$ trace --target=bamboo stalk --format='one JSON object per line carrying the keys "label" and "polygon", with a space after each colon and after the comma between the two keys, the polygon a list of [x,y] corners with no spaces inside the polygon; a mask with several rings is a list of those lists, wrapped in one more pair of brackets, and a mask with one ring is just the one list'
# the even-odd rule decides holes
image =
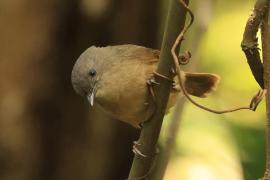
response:
{"label": "bamboo stalk", "polygon": [[[142,154],[146,155],[146,157],[142,157],[141,155],[135,155],[133,161],[129,176],[129,180],[147,179],[153,168],[154,164],[153,162],[156,154],[156,146],[159,135],[169,96],[172,84],[172,82],[167,80],[167,79],[157,75],[160,74],[167,77],[172,79],[174,75],[171,70],[174,66],[173,59],[171,55],[171,49],[177,36],[182,30],[185,24],[186,15],[186,11],[184,7],[180,4],[178,0],[170,0],[170,3],[166,23],[165,31],[163,39],[161,51],[160,60],[157,70],[157,74],[155,74],[154,79],[160,85],[153,85],[153,89],[155,96],[156,110],[154,114],[150,120],[144,124],[141,132],[140,137],[137,143],[139,149]],[[185,0],[185,3],[188,4],[189,0]]]}

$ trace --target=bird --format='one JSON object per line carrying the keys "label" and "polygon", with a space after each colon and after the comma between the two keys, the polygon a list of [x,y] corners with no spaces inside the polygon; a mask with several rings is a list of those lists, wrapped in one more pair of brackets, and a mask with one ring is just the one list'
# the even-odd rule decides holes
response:
{"label": "bird", "polygon": [[[149,80],[153,79],[153,75],[158,65],[160,55],[160,51],[154,49],[136,45],[128,44],[117,45],[101,47],[91,46],[82,53],[76,61],[71,72],[71,82],[74,89],[78,94],[86,98],[92,107],[97,103],[105,113],[114,118],[127,123],[135,127],[141,127],[141,124],[149,119],[154,114],[155,106],[151,92],[149,89]],[[182,72],[181,75],[182,81],[188,94],[199,97],[206,97],[211,91],[215,90],[220,79],[218,75],[209,73],[204,73]],[[176,77],[175,79],[174,77],[167,107],[167,112],[175,104],[177,97],[183,94]]]}

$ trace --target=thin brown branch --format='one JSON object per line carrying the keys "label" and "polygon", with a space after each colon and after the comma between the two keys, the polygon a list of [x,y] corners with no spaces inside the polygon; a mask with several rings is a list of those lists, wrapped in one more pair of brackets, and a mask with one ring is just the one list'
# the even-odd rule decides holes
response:
{"label": "thin brown branch", "polygon": [[262,89],[264,88],[263,73],[263,65],[261,61],[258,45],[258,41],[257,34],[265,12],[265,6],[268,0],[258,0],[256,3],[251,15],[250,16],[246,24],[246,25],[241,46],[245,54],[250,68],[255,79]]}
{"label": "thin brown branch", "polygon": [[266,135],[267,141],[266,160],[266,167],[265,174],[263,179],[266,180],[270,180],[270,93],[269,95],[270,89],[270,16],[270,1],[268,0],[266,4],[263,5],[265,10],[265,15],[263,18],[261,29],[262,47],[263,56],[264,76],[264,80],[265,88],[267,89],[266,100],[267,129],[267,137]]}
{"label": "thin brown branch", "polygon": [[[255,111],[257,107],[263,98],[266,92],[265,90],[259,90],[253,97],[250,102],[249,106],[243,106],[235,108],[224,110],[215,110],[204,106],[198,103],[191,98],[187,92],[184,86],[181,76],[182,71],[179,64],[179,59],[176,54],[176,49],[180,43],[184,40],[184,35],[185,33],[193,23],[194,17],[192,12],[185,3],[181,0],[180,1],[182,5],[186,8],[190,15],[191,19],[189,23],[179,34],[175,41],[174,45],[172,46],[171,53],[172,54],[175,65],[176,70],[181,90],[186,98],[193,104],[198,107],[206,111],[218,114],[228,113],[246,109],[249,110]],[[185,62],[187,61],[186,59]]]}

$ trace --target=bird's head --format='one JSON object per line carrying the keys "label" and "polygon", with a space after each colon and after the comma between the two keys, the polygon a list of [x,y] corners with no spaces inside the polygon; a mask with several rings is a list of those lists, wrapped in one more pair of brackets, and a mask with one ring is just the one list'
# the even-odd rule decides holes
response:
{"label": "bird's head", "polygon": [[76,62],[73,68],[71,75],[71,81],[74,89],[78,94],[87,98],[91,106],[93,106],[96,93],[98,89],[98,83],[102,73],[102,63],[98,61],[98,51],[102,48],[99,48],[92,46],[82,53]]}

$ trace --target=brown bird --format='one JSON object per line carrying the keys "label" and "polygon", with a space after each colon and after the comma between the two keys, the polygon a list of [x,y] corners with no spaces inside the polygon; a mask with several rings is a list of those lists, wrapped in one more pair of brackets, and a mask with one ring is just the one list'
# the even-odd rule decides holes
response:
{"label": "brown bird", "polygon": [[[149,80],[153,77],[153,72],[156,70],[159,59],[160,51],[135,45],[117,45],[119,46],[96,47],[93,46],[87,49],[78,59],[73,67],[71,79],[73,87],[77,93],[87,98],[92,107],[97,102],[104,111],[115,118],[128,123],[139,128],[139,124],[149,119],[153,113],[155,107],[152,100],[152,96],[148,89],[147,82]],[[214,90],[219,80],[217,75],[206,73],[192,73],[184,72],[182,76],[185,87],[189,94],[200,97],[206,97],[207,94]],[[176,79],[172,88],[167,108],[167,110],[174,105],[178,94],[182,94]]]}

